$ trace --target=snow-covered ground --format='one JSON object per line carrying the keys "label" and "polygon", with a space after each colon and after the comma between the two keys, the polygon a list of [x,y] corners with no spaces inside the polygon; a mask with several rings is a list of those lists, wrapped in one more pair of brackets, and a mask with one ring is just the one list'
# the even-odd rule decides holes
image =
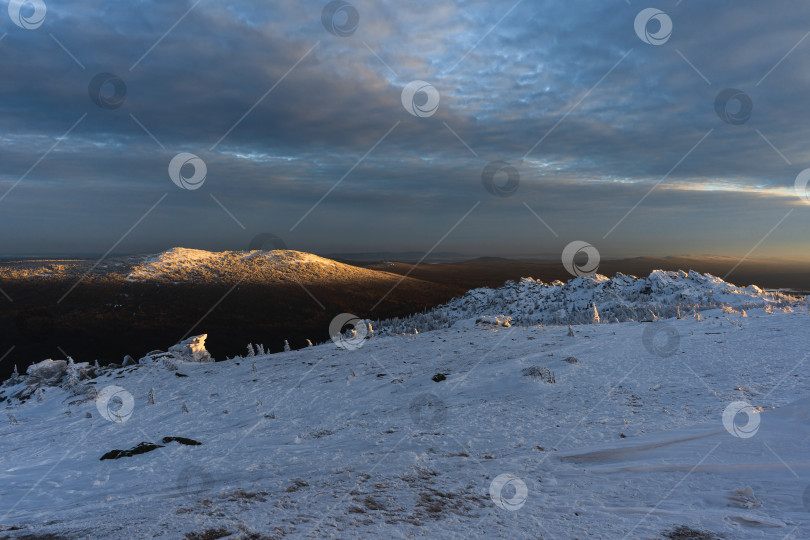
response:
{"label": "snow-covered ground", "polygon": [[[356,350],[343,350],[331,343],[295,351],[216,362],[151,362],[108,370],[70,390],[45,385],[22,404],[10,397],[25,389],[25,380],[2,388],[6,416],[0,427],[0,538],[49,533],[69,538],[231,538],[327,537],[462,538],[660,538],[680,525],[730,538],[810,538],[810,378],[807,374],[809,314],[803,303],[791,309],[753,308],[745,314],[716,309],[655,322],[574,325],[572,338],[567,325],[535,326],[464,324],[419,334],[372,337]],[[101,460],[110,451],[131,449],[143,441],[162,446],[144,454]],[[201,443],[162,442],[164,437],[184,437]],[[523,373],[546,374],[553,372],[555,384]]]}

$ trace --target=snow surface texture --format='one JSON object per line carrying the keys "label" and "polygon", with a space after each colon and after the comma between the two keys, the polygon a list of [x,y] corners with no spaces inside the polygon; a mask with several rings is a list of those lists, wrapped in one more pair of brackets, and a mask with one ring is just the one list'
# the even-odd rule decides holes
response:
{"label": "snow surface texture", "polygon": [[579,324],[595,322],[613,322],[640,321],[691,315],[698,311],[723,307],[741,310],[769,306],[780,308],[794,304],[797,298],[780,293],[766,292],[754,285],[738,287],[709,274],[655,270],[645,279],[618,273],[613,279],[599,274],[588,277],[578,277],[565,283],[558,281],[549,284],[530,278],[524,278],[517,282],[509,282],[497,289],[479,288],[425,313],[375,323],[382,333],[398,333],[448,328],[455,324],[472,325],[480,320],[498,324],[504,321],[514,325],[558,324]]}
{"label": "snow surface texture", "polygon": [[[810,538],[810,379],[805,368],[810,313],[798,303],[792,311],[752,308],[745,314],[716,309],[682,320],[576,325],[570,338],[567,325],[534,327],[480,325],[368,339],[359,350],[341,350],[331,343],[294,351],[215,362],[175,362],[176,372],[159,361],[100,371],[75,387],[39,385],[36,399],[15,399],[28,385],[21,375],[0,387],[9,421],[0,424],[0,537],[143,538],[417,537],[422,538],[656,538],[681,526],[741,539]],[[554,384],[522,373],[533,366],[554,372]],[[44,377],[65,371],[38,367]],[[100,459],[116,449],[126,457]]]}

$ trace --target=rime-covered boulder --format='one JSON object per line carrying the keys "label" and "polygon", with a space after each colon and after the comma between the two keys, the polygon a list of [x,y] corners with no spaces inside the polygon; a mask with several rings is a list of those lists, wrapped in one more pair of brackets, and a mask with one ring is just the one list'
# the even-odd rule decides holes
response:
{"label": "rime-covered boulder", "polygon": [[211,356],[205,347],[205,341],[207,338],[207,334],[202,334],[187,339],[169,348],[169,352],[175,355],[179,360],[187,362],[209,362],[213,361]]}
{"label": "rime-covered boulder", "polygon": [[27,367],[26,375],[26,383],[33,384],[42,383],[52,385],[58,384],[64,376],[67,368],[67,361],[63,360],[57,360],[47,359]]}
{"label": "rime-covered boulder", "polygon": [[213,360],[210,354],[205,347],[205,341],[208,334],[202,334],[184,340],[177,344],[170,347],[168,352],[158,350],[152,351],[138,361],[139,364],[146,364],[159,362],[170,368],[175,365],[175,362],[212,362]]}
{"label": "rime-covered boulder", "polygon": [[[73,386],[80,381],[94,378],[96,375],[96,369],[87,362],[71,363],[65,360],[57,360],[47,359],[27,367],[25,381],[27,385],[38,385],[55,386],[68,381]],[[67,381],[66,378],[70,367],[71,374],[71,380]]]}

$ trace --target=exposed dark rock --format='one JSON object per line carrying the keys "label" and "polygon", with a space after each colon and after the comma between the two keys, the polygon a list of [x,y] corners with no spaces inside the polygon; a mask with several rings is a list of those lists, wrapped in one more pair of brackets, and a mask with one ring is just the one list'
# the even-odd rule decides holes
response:
{"label": "exposed dark rock", "polygon": [[114,459],[118,459],[124,457],[131,457],[137,455],[146,453],[162,447],[162,445],[157,445],[153,443],[141,442],[136,446],[128,450],[113,450],[103,455],[99,460]]}
{"label": "exposed dark rock", "polygon": [[181,444],[188,445],[202,445],[202,443],[195,440],[183,437],[177,437],[174,436],[170,437],[165,437],[161,440],[163,444],[167,444],[171,442],[177,442]]}

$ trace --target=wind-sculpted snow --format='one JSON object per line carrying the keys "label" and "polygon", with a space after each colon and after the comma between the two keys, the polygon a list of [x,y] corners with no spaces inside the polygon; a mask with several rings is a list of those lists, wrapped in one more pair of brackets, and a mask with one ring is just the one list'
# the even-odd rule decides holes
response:
{"label": "wind-sculpted snow", "polygon": [[654,270],[646,279],[619,273],[613,278],[598,274],[588,277],[577,277],[565,283],[558,281],[547,283],[526,277],[517,282],[508,281],[503,287],[474,289],[429,312],[376,323],[382,333],[399,333],[447,328],[457,323],[474,324],[480,320],[485,322],[494,316],[511,317],[511,324],[525,326],[544,324],[578,324],[652,320],[693,314],[703,310],[721,308],[740,310],[765,307],[789,309],[790,305],[805,301],[785,294],[767,292],[754,285],[738,287],[710,274],[695,272]]}

